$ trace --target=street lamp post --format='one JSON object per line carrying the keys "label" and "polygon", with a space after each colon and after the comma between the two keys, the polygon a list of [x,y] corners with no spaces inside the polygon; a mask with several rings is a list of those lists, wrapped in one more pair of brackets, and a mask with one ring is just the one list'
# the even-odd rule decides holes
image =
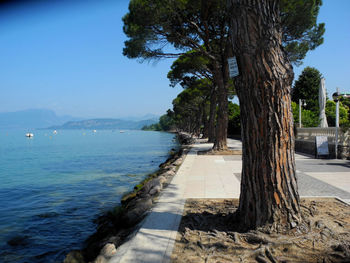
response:
{"label": "street lamp post", "polygon": [[336,126],[335,143],[335,157],[337,160],[338,144],[338,138],[339,120],[339,100],[341,96],[341,94],[339,92],[339,88],[337,88],[337,92],[336,92],[332,95],[333,99],[336,103],[336,121],[335,128]]}
{"label": "street lamp post", "polygon": [[306,101],[303,99],[299,99],[299,128],[303,127],[302,126],[301,117],[302,106],[306,106]]}
{"label": "street lamp post", "polygon": [[339,91],[339,88],[337,88],[337,90],[332,96],[335,103],[336,101],[336,125],[335,144],[335,158],[337,159],[338,142],[338,138],[339,122],[339,99],[342,98],[350,98],[350,94],[345,93],[341,94]]}

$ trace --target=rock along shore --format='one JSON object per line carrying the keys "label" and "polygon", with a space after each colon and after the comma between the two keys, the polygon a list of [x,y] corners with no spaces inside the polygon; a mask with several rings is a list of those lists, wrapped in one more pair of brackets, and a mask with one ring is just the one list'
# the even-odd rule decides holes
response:
{"label": "rock along shore", "polygon": [[135,186],[133,191],[126,194],[122,197],[120,205],[96,219],[97,229],[95,233],[86,240],[82,250],[74,250],[68,253],[63,263],[85,263],[89,262],[98,263],[104,263],[116,253],[116,248],[122,244],[135,234],[140,227],[143,220],[150,210],[156,201],[159,194],[163,188],[167,187],[176,173],[189,149],[188,145],[193,143],[193,139],[187,134],[183,133],[177,133],[178,140],[182,146],[177,152],[172,152],[171,156],[163,163],[159,165],[159,170],[154,173],[150,174],[139,184]]}

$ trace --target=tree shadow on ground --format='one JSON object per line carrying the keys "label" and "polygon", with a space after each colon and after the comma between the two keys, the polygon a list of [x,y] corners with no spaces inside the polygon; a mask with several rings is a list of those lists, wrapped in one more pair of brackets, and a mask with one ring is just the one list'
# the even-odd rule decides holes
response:
{"label": "tree shadow on ground", "polygon": [[341,163],[326,163],[327,165],[334,166],[340,166],[348,168],[350,168],[350,160],[347,161],[349,162]]}
{"label": "tree shadow on ground", "polygon": [[241,231],[235,213],[238,203],[238,199],[189,199],[186,204],[184,213],[180,225],[172,258],[172,262],[296,262],[350,262],[350,207],[334,199],[302,200],[301,206],[308,229],[303,233],[294,231],[284,234],[259,230]]}

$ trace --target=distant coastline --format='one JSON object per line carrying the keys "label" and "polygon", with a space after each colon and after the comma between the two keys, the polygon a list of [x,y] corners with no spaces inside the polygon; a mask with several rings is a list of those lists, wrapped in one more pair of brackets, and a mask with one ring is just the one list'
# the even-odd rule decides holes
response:
{"label": "distant coastline", "polygon": [[51,129],[55,130],[64,129],[97,129],[109,130],[107,129],[116,130],[120,129],[131,130],[141,130],[143,126],[148,126],[157,123],[160,117],[152,114],[147,114],[143,116],[136,117],[114,118],[79,118],[67,115],[63,116],[58,116],[54,111],[47,109],[28,109],[30,110],[25,110],[13,112],[0,112],[0,129],[3,130],[24,129],[28,130],[37,129]]}
{"label": "distant coastline", "polygon": [[99,130],[97,129],[103,130],[118,129],[141,130],[145,125],[149,125],[153,124],[158,121],[154,119],[143,120],[139,121],[132,121],[117,119],[88,119],[90,120],[73,121],[67,122],[62,125],[58,125],[47,127],[46,129],[60,130],[61,129],[94,129]]}
{"label": "distant coastline", "polygon": [[54,111],[46,109],[27,109],[29,110],[24,110],[13,112],[0,112],[0,129],[36,129],[45,128],[54,125],[61,125],[67,122],[72,121],[77,121],[82,119],[68,115],[62,116],[58,116]]}

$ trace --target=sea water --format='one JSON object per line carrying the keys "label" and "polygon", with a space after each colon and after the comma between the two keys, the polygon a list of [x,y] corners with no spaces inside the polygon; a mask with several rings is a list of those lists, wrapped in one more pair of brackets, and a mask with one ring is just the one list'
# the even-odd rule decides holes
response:
{"label": "sea water", "polygon": [[70,250],[82,248],[83,242],[88,236],[94,233],[96,226],[93,221],[100,215],[118,204],[122,195],[129,191],[149,173],[157,170],[159,164],[165,161],[170,150],[178,146],[173,135],[168,133],[137,131],[105,131],[59,130],[57,134],[47,130],[36,130],[32,138],[25,138],[26,131],[0,131],[0,262],[62,262],[65,256]]}

